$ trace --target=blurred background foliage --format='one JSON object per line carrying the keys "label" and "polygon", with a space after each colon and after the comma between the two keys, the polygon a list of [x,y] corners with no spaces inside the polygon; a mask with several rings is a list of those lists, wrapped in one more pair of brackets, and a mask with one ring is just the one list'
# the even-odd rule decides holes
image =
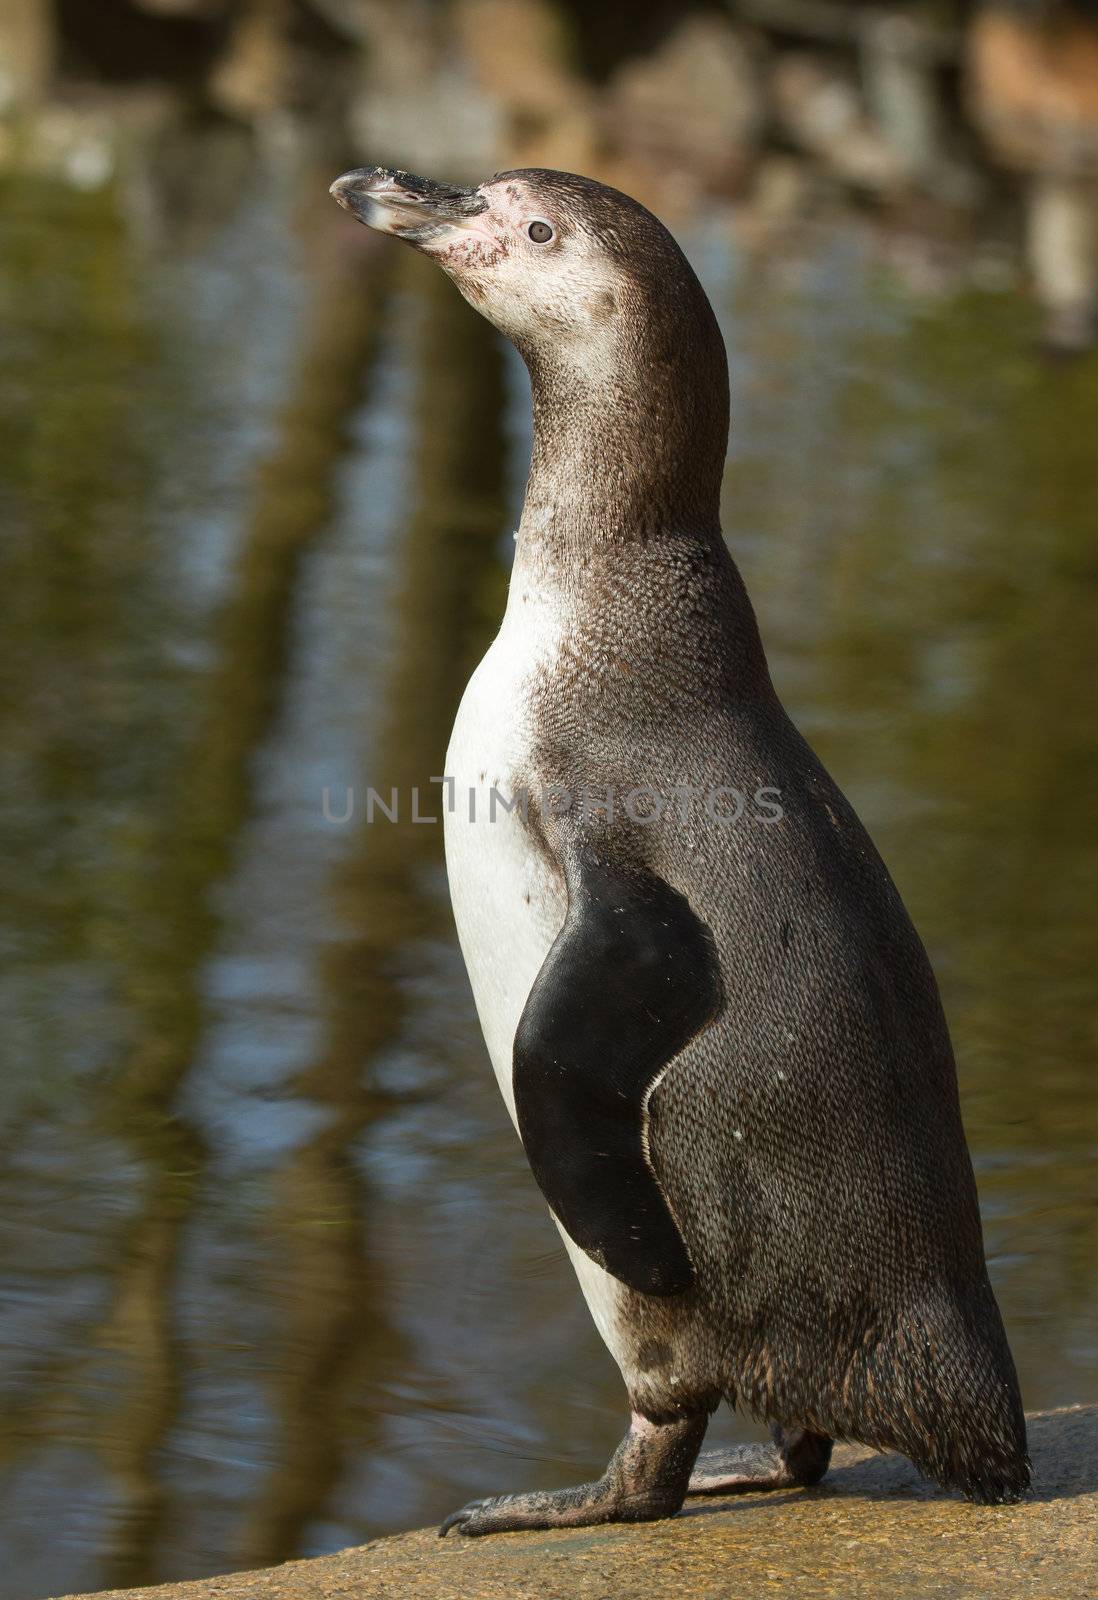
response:
{"label": "blurred background foliage", "polygon": [[[573,0],[4,0],[0,7],[0,1376],[0,1595],[13,1599],[267,1563],[429,1520],[480,1491],[568,1482],[600,1465],[620,1433],[621,1396],[497,1100],[453,936],[437,825],[413,823],[406,797],[416,784],[427,816],[460,689],[500,615],[529,444],[528,391],[518,359],[423,260],[354,226],[325,192],[343,167],[376,160],[459,180],[526,163],[583,169],[640,195],[675,227],[711,294],[729,344],[735,401],[724,522],[757,604],[779,689],[874,831],[933,954],[952,1024],[995,1278],[1031,1407],[1096,1398],[1096,1112],[1098,403],[1094,355],[1098,22],[1092,7],[843,4],[843,0],[581,6]],[[406,796],[399,822],[365,821],[367,786]]]}

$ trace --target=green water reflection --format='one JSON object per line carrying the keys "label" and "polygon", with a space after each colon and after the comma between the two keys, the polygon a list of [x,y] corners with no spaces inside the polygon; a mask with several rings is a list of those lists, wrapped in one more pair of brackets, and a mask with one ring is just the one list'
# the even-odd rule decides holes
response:
{"label": "green water reflection", "polygon": [[[477,1491],[568,1481],[600,1464],[618,1436],[623,1401],[514,1143],[485,1060],[450,923],[438,826],[365,820],[365,789],[420,786],[427,814],[459,690],[498,617],[528,437],[524,378],[510,353],[425,263],[351,228],[324,195],[330,169],[218,145],[172,165],[172,184],[121,184],[95,196],[23,181],[0,194],[0,853],[3,863],[0,1071],[0,1461],[5,1597],[168,1579],[320,1550],[433,1518]],[[733,359],[736,416],[725,523],[754,595],[782,693],[873,828],[933,953],[953,1025],[993,1267],[1031,1407],[1094,1398],[1097,1391],[1095,1127],[1098,712],[1095,702],[1098,367],[1045,370],[1025,355],[1024,311],[996,297],[920,306],[879,275],[869,243],[851,223],[764,259],[745,254],[715,217],[688,240],[725,323]]]}

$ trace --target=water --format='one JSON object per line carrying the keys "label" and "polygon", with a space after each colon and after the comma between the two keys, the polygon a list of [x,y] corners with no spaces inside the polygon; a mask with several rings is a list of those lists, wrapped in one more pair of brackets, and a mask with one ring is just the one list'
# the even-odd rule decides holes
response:
{"label": "water", "polygon": [[[438,825],[365,820],[366,790],[420,787],[427,815],[458,694],[499,617],[528,444],[526,382],[515,358],[424,261],[353,226],[325,197],[330,170],[274,148],[261,161],[221,134],[182,160],[93,194],[8,182],[0,214],[0,648],[3,894],[0,1063],[0,1483],[4,1598],[190,1576],[320,1551],[438,1518],[477,1492],[571,1482],[599,1468],[624,1427],[623,1398],[511,1133],[486,1062],[450,921]],[[1031,1408],[1098,1395],[1095,1055],[1098,919],[1098,711],[1094,697],[1098,367],[1045,369],[1030,357],[1028,314],[1013,296],[922,301],[883,271],[870,237],[852,221],[752,254],[715,214],[684,234],[730,339],[735,401],[725,512],[782,694],[873,830],[929,946],[953,1026],[992,1269]]]}

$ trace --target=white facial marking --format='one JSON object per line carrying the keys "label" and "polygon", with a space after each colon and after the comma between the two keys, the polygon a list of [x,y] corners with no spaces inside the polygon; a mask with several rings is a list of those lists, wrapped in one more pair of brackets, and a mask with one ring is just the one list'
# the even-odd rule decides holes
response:
{"label": "white facial marking", "polygon": [[622,289],[621,277],[602,241],[584,228],[564,204],[520,178],[506,178],[482,185],[478,191],[488,202],[488,209],[425,240],[420,247],[443,267],[472,305],[511,339],[534,349],[543,347],[591,383],[603,385],[615,368],[614,351],[618,335],[617,311]]}

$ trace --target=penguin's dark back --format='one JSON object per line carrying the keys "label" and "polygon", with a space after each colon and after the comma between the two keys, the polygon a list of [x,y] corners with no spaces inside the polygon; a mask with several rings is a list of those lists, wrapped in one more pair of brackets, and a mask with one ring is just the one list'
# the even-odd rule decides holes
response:
{"label": "penguin's dark back", "polygon": [[[930,963],[887,870],[849,803],[788,719],[770,683],[751,607],[730,557],[707,541],[676,538],[593,560],[570,640],[552,680],[533,688],[542,779],[618,800],[606,849],[635,857],[683,894],[715,939],[724,999],[719,1016],[676,1057],[648,1103],[651,1160],[697,1269],[698,1338],[722,1338],[728,1397],[766,1418],[904,1451],[929,1475],[992,1499],[1016,1490],[1025,1467],[1024,1422],[1012,1362],[986,1272],[975,1187],[961,1120],[952,1047]],[[664,1320],[683,1313],[638,1296],[631,1315],[640,1342],[659,1349]],[[630,825],[621,797],[646,788],[661,798],[660,820]],[[744,814],[733,820],[730,789],[744,795]]]}

